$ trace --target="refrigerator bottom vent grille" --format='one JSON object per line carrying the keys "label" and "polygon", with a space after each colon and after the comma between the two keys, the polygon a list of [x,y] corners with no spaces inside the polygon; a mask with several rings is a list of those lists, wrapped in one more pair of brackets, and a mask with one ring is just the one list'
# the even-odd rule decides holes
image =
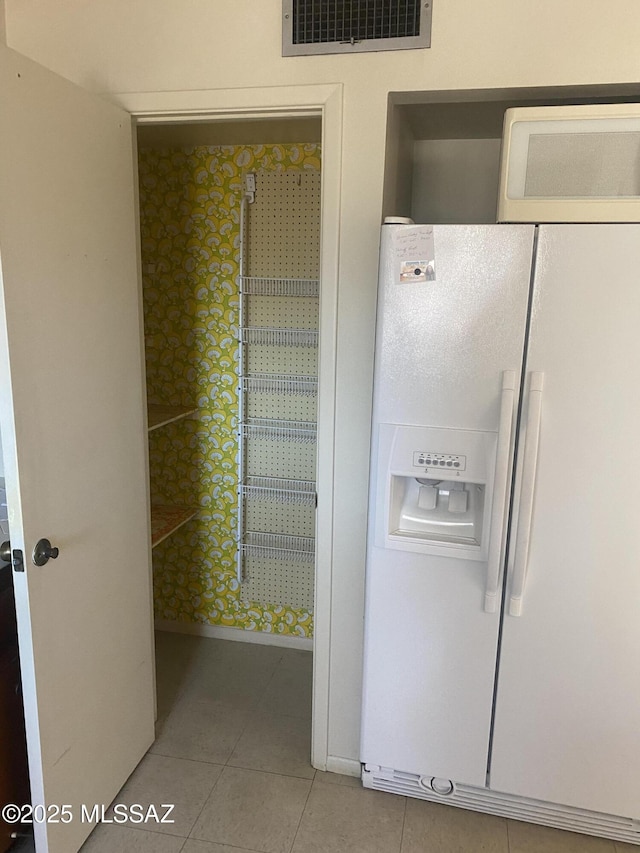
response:
{"label": "refrigerator bottom vent grille", "polygon": [[453,792],[447,795],[441,795],[426,787],[429,778],[384,768],[370,770],[366,764],[362,772],[362,780],[365,787],[497,815],[507,818],[546,825],[561,829],[640,845],[640,822],[632,819],[547,803],[469,786],[455,785]]}

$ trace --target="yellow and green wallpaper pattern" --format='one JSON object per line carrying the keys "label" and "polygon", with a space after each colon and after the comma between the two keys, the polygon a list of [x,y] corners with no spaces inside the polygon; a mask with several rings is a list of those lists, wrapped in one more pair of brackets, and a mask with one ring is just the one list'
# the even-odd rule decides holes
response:
{"label": "yellow and green wallpaper pattern", "polygon": [[238,270],[242,179],[246,171],[268,170],[320,170],[320,148],[318,144],[196,147],[185,149],[141,149],[139,165],[144,309],[148,402],[195,407],[198,414],[150,432],[151,493],[153,502],[199,506],[198,516],[154,549],[154,600],[157,619],[216,625],[309,637],[313,634],[313,612],[244,601],[236,578],[238,455],[237,439],[239,328]]}

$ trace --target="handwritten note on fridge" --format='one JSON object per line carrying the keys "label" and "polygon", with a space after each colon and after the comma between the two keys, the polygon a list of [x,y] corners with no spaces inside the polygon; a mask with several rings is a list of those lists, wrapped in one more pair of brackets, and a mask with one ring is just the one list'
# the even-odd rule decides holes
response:
{"label": "handwritten note on fridge", "polygon": [[396,232],[394,243],[394,252],[399,265],[399,274],[398,283],[405,284],[424,282],[435,280],[435,252],[433,226],[406,226]]}

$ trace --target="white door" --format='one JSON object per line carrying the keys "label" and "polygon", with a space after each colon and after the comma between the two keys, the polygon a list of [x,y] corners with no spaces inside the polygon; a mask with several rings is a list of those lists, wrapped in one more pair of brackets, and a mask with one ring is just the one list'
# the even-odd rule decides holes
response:
{"label": "white door", "polygon": [[[153,739],[153,676],[142,352],[137,274],[131,125],[128,115],[5,48],[0,51],[0,408],[12,547],[23,554],[24,570],[14,574],[33,803],[71,807],[71,823],[36,824],[37,853],[74,853],[93,826],[81,819],[80,804],[109,804]],[[60,555],[38,568],[30,558],[37,540],[47,537]]]}
{"label": "white door", "polygon": [[[367,558],[362,760],[369,764],[476,785],[485,784],[500,616],[498,600],[491,609],[484,600],[487,589],[499,589],[503,524],[513,431],[509,423],[515,416],[523,352],[534,233],[533,226],[434,226],[435,280],[415,283],[400,272],[430,258],[423,227],[384,226],[383,233],[375,379],[369,538]],[[497,523],[491,535],[483,531],[483,548],[490,537],[489,558],[476,554],[465,560],[453,549],[402,550],[398,541],[381,548],[380,533],[388,526],[385,511],[391,507],[389,471],[393,466],[389,444],[394,425],[412,425],[409,451],[439,450],[449,454],[465,453],[464,435],[474,434],[493,447],[500,427],[501,497],[485,507],[487,519],[495,512]],[[502,391],[504,371],[513,374],[508,394]],[[443,436],[421,438],[422,424]],[[494,466],[487,461],[487,484],[493,481]],[[453,526],[459,516],[451,515],[443,523]],[[428,441],[441,441],[442,447],[429,447]],[[411,478],[426,477],[418,468]],[[481,460],[471,455],[469,466]]]}
{"label": "white door", "polygon": [[[525,452],[534,432],[537,392],[530,393],[532,374],[543,374],[537,470],[531,472],[535,488],[531,515],[526,516],[520,502],[520,520],[510,538],[516,554],[529,518],[531,532],[521,614],[504,616],[491,770],[491,788],[542,800],[636,818],[640,818],[640,537],[640,445],[638,441],[640,370],[640,225],[561,225],[540,227],[520,450]],[[518,592],[511,553],[507,602]],[[521,478],[516,479],[516,494],[520,494]]]}

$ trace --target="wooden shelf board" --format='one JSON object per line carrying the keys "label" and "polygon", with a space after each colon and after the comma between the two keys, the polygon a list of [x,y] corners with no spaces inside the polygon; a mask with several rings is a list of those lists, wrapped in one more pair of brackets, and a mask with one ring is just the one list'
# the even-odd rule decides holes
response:
{"label": "wooden shelf board", "polygon": [[197,514],[198,510],[191,507],[186,507],[162,505],[152,505],[151,512],[152,548],[156,546]]}
{"label": "wooden shelf board", "polygon": [[192,407],[161,405],[163,404],[148,404],[148,430],[151,431],[165,425],[176,421],[196,412],[198,410]]}

